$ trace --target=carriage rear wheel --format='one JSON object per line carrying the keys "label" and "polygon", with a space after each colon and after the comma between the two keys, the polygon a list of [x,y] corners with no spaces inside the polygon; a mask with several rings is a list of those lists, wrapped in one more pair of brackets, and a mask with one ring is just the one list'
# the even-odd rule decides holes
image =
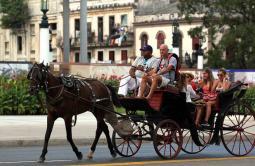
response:
{"label": "carriage rear wheel", "polygon": [[133,129],[135,129],[133,133],[131,135],[127,136],[121,136],[115,131],[113,131],[112,138],[112,140],[113,146],[116,152],[121,156],[126,157],[130,157],[136,154],[139,150],[141,146],[142,142],[142,132],[140,128],[136,123],[132,122]]}
{"label": "carriage rear wheel", "polygon": [[176,158],[179,153],[181,150],[183,140],[182,133],[181,129],[177,123],[172,120],[168,119],[160,122],[156,127],[153,137],[153,142],[154,148],[156,152],[158,155],[159,156],[164,159],[171,159]]}
{"label": "carriage rear wheel", "polygon": [[187,153],[190,154],[195,154],[201,152],[206,147],[209,142],[210,141],[212,132],[208,130],[197,130],[199,139],[203,146],[197,146],[194,142],[193,140],[189,129],[183,129],[182,131],[183,139],[182,150]]}
{"label": "carriage rear wheel", "polygon": [[242,156],[246,155],[251,152],[255,145],[255,112],[248,106],[244,104],[240,103],[237,103],[232,105],[226,110],[222,124],[221,131],[221,136],[223,144],[227,151],[231,154],[237,156]]}

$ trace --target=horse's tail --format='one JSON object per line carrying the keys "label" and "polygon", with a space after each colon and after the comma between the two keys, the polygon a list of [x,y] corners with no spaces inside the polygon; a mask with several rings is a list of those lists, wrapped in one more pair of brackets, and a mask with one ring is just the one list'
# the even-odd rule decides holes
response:
{"label": "horse's tail", "polygon": [[110,85],[106,85],[109,90],[110,90],[113,103],[116,107],[121,107],[121,105],[117,95],[114,88]]}

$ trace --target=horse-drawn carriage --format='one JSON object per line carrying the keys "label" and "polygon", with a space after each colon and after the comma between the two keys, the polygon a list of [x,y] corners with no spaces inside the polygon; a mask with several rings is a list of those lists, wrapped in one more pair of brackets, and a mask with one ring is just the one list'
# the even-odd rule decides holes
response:
{"label": "horse-drawn carriage", "polygon": [[[72,117],[77,115],[86,111],[91,111],[94,115],[97,121],[97,126],[96,135],[90,150],[88,157],[92,158],[98,141],[102,132],[105,133],[109,149],[112,156],[116,157],[116,151],[119,155],[128,157],[135,155],[141,146],[143,140],[153,141],[154,148],[160,157],[168,159],[175,158],[181,150],[190,153],[195,153],[199,152],[205,148],[207,144],[219,143],[221,137],[222,142],[226,149],[232,154],[238,156],[242,156],[251,152],[255,145],[255,114],[251,108],[240,100],[245,93],[244,84],[238,83],[231,87],[229,90],[218,95],[219,101],[219,109],[212,114],[210,121],[212,127],[208,128],[196,128],[193,118],[195,111],[190,109],[185,99],[185,95],[172,87],[168,89],[155,91],[154,95],[150,101],[144,99],[132,98],[119,98],[119,101],[111,87],[108,87],[98,80],[82,78],[69,78],[66,80],[61,77],[57,77],[51,74],[48,66],[41,64],[34,64],[27,77],[30,81],[30,94],[37,95],[40,90],[44,90],[46,97],[46,105],[48,110],[47,127],[43,149],[40,157],[39,162],[44,162],[47,151],[48,144],[55,120],[60,117],[64,119],[66,127],[67,139],[70,143],[78,159],[81,160],[83,156],[74,143],[72,137]],[[131,132],[123,132],[119,121],[114,110],[113,104],[117,105],[119,104],[126,108],[126,115],[121,115],[119,120],[126,119],[130,120],[133,126]],[[111,141],[110,137],[108,127],[105,123],[105,118],[114,129]],[[138,110],[145,112],[140,114]]]}
{"label": "horse-drawn carriage", "polygon": [[151,100],[142,99],[130,97],[121,98],[119,99],[121,104],[126,110],[127,117],[131,120],[134,130],[132,134],[124,137],[119,135],[115,132],[113,132],[112,139],[113,144],[116,151],[119,155],[127,157],[135,155],[139,150],[142,144],[142,141],[153,141],[153,145],[156,152],[159,156],[165,159],[171,159],[176,157],[181,150],[187,153],[194,154],[200,152],[209,144],[219,144],[221,140],[227,151],[233,155],[238,156],[243,156],[251,152],[255,145],[255,112],[247,105],[241,101],[241,99],[245,93],[246,89],[244,87],[245,85],[241,83],[235,83],[228,91],[220,93],[218,96],[218,105],[217,109],[215,108],[209,121],[212,127],[196,127],[194,123],[195,110],[190,109],[190,105],[185,102],[185,94],[180,93],[173,87],[163,90],[157,90]]}

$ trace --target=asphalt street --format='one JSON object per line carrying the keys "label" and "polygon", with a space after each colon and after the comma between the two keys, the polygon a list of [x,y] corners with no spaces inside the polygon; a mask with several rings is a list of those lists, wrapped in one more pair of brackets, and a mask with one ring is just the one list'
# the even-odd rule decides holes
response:
{"label": "asphalt street", "polygon": [[65,145],[63,146],[49,146],[48,150],[48,154],[46,156],[46,162],[42,164],[36,162],[39,157],[42,149],[43,148],[38,146],[26,147],[9,147],[0,149],[0,165],[14,166],[19,165],[29,166],[40,165],[99,165],[103,166],[112,165],[161,165],[192,166],[216,166],[254,166],[255,160],[255,149],[247,156],[243,157],[235,157],[231,155],[225,150],[223,146],[209,146],[203,151],[197,154],[187,154],[183,152],[180,153],[176,160],[161,160],[157,155],[151,143],[144,143],[139,152],[133,157],[125,158],[118,156],[116,158],[112,158],[108,150],[107,146],[103,145],[98,145],[96,151],[92,160],[87,160],[86,155],[89,150],[89,146],[79,146],[80,151],[83,153],[84,160],[78,161],[70,146]]}

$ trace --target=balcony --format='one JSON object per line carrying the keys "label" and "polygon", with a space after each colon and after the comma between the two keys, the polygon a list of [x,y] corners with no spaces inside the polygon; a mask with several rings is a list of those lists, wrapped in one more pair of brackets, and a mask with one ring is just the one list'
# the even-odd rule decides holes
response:
{"label": "balcony", "polygon": [[[112,45],[110,45],[110,37],[108,36],[104,36],[102,41],[99,41],[97,35],[96,37],[94,32],[88,32],[88,48],[92,48],[90,49],[97,48],[106,48],[123,47],[129,47],[133,46],[134,42],[134,33],[132,32],[127,32],[123,38],[121,45],[116,44]],[[75,37],[77,38],[70,38],[71,49],[72,48],[76,49],[80,48],[80,37]],[[118,40],[117,38],[116,40]]]}

